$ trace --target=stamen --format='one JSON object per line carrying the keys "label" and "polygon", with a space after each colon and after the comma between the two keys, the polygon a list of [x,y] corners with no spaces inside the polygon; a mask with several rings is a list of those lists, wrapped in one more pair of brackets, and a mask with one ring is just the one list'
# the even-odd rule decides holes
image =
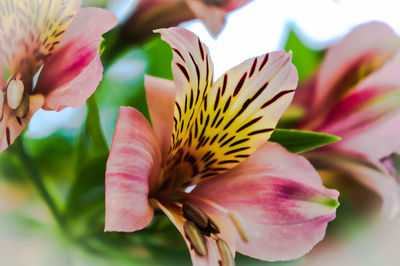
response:
{"label": "stamen", "polygon": [[234,211],[229,211],[229,216],[236,228],[240,236],[244,242],[248,242],[248,233],[247,227],[243,218],[238,212]]}
{"label": "stamen", "polygon": [[208,252],[205,240],[205,238],[201,233],[198,227],[193,223],[189,221],[186,221],[183,227],[185,235],[192,247],[198,255],[203,256],[207,255]]}
{"label": "stamen", "polygon": [[27,114],[29,110],[30,98],[29,94],[26,92],[24,92],[22,99],[19,105],[15,111],[15,115],[20,118],[24,118]]}
{"label": "stamen", "polygon": [[199,228],[203,229],[207,227],[208,225],[208,217],[206,213],[196,206],[192,204],[185,202],[182,207],[184,217],[196,224]]}
{"label": "stamen", "polygon": [[11,109],[15,110],[20,104],[23,97],[24,91],[24,85],[22,81],[20,80],[11,80],[8,86],[7,91],[7,99],[8,105]]}
{"label": "stamen", "polygon": [[218,234],[220,233],[220,229],[219,228],[213,220],[209,217],[208,218],[208,225],[206,229],[209,232],[213,234]]}
{"label": "stamen", "polygon": [[216,240],[216,242],[219,252],[221,258],[220,265],[223,266],[234,266],[235,264],[235,262],[232,253],[227,244],[223,239],[220,238]]}

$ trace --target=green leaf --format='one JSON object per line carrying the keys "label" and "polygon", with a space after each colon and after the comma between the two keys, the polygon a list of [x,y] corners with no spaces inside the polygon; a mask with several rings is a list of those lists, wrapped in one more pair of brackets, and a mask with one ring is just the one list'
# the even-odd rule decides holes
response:
{"label": "green leaf", "polygon": [[172,80],[173,79],[171,67],[172,56],[172,52],[171,47],[158,36],[153,39],[147,43],[144,47],[147,54],[149,65],[147,72],[148,75],[156,76],[156,77],[168,79]]}
{"label": "green leaf", "polygon": [[337,136],[326,134],[309,131],[296,130],[290,129],[275,129],[269,141],[275,142],[280,144],[284,147],[291,152],[296,153],[300,153],[315,149],[316,148],[333,143],[341,139]]}
{"label": "green leaf", "polygon": [[285,43],[284,48],[287,51],[291,50],[293,53],[292,62],[296,67],[298,71],[300,81],[303,81],[308,78],[313,74],[320,64],[323,58],[324,54],[324,50],[316,50],[312,49],[305,45],[301,38],[299,37],[298,30],[292,25],[288,25],[288,31],[287,38]]}

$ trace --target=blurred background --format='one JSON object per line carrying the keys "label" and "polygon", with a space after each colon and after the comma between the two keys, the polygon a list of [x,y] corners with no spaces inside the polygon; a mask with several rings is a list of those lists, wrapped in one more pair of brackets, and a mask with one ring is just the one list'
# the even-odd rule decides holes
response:
{"label": "blurred background", "polygon": [[[143,75],[147,74],[172,79],[170,64],[172,56],[169,46],[145,29],[163,25],[162,21],[153,25],[144,19],[140,21],[142,13],[137,13],[139,0],[85,0],[83,6],[94,6],[106,8],[116,13],[121,23],[116,29],[106,34],[102,57],[105,69],[104,78],[96,92],[87,105],[76,109],[68,108],[60,112],[39,111],[35,114],[23,139],[24,144],[36,167],[32,169],[27,163],[16,155],[14,145],[0,155],[0,265],[190,265],[190,259],[183,240],[166,217],[157,217],[147,229],[133,234],[103,233],[104,219],[104,175],[108,149],[112,139],[119,106],[124,105],[134,106],[148,116],[144,98]],[[398,13],[398,1],[320,0],[255,0],[242,7],[229,13],[225,26],[219,36],[213,37],[201,21],[193,17],[188,10],[176,11],[182,26],[194,32],[209,48],[214,67],[216,78],[229,69],[247,59],[273,50],[284,49],[293,51],[293,61],[298,68],[301,81],[306,81],[317,69],[327,47],[359,24],[373,20],[384,21],[400,34],[400,17]],[[326,238],[305,257],[291,262],[273,263],[262,262],[237,254],[237,265],[371,265],[394,266],[399,265],[400,219],[386,220],[380,216],[380,199],[366,188],[346,176],[333,176],[329,173],[321,173],[328,187],[340,188],[341,198],[336,220],[329,224]],[[63,226],[57,225],[50,212],[27,177],[32,171],[40,175],[62,213]]]}

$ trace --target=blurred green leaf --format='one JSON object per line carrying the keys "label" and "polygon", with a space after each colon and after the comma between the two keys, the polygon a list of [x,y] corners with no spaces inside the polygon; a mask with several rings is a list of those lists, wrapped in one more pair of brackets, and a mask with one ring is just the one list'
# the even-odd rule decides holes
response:
{"label": "blurred green leaf", "polygon": [[324,50],[315,50],[310,48],[305,45],[300,36],[300,35],[293,25],[288,25],[288,31],[287,38],[284,47],[285,51],[292,51],[293,53],[292,62],[296,67],[298,71],[300,81],[303,81],[308,78],[312,76],[312,74],[316,71],[322,60],[324,55]]}
{"label": "blurred green leaf", "polygon": [[[104,212],[105,188],[105,171],[108,154],[101,154],[86,160],[82,168],[78,172],[76,179],[69,192],[67,206],[67,215],[73,219],[82,214],[86,214],[89,215],[96,211],[93,210],[100,208]],[[103,218],[99,217],[101,223]]]}
{"label": "blurred green leaf", "polygon": [[284,147],[289,151],[295,153],[300,153],[308,151],[340,140],[340,138],[336,136],[332,135],[314,132],[310,131],[306,131],[290,129],[275,129],[269,141],[275,142],[280,144]]}
{"label": "blurred green leaf", "polygon": [[43,175],[52,179],[63,180],[71,180],[74,175],[74,167],[76,162],[76,158],[74,155],[75,141],[64,136],[63,135],[61,130],[48,137],[42,139],[24,138],[24,142],[29,153],[33,157],[35,162],[42,172]]}
{"label": "blurred green leaf", "polygon": [[147,70],[146,74],[161,78],[169,79],[171,80],[173,79],[171,67],[172,56],[172,52],[171,47],[158,36],[148,42],[144,47],[145,51],[146,51],[149,64],[148,70]]}

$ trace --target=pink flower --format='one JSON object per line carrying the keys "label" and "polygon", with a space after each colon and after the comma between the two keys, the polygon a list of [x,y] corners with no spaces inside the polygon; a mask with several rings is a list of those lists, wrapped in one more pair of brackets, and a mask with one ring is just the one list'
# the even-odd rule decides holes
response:
{"label": "pink flower", "polygon": [[[0,82],[2,96],[0,100],[0,151],[8,147],[28,124],[33,114],[41,107],[47,110],[60,110],[66,107],[76,107],[83,104],[89,96],[93,93],[102,77],[103,68],[99,56],[99,46],[102,34],[112,28],[117,22],[113,14],[105,10],[94,8],[88,8],[80,9],[81,0],[53,0],[32,1],[16,0],[0,0],[0,61],[3,68],[11,75],[6,83],[1,73]],[[37,83],[34,82],[34,76],[39,73]]]}
{"label": "pink flower", "polygon": [[150,35],[155,28],[175,26],[182,22],[193,19],[198,18],[204,23],[210,33],[214,36],[218,35],[224,27],[227,12],[234,10],[250,2],[252,0],[141,0],[138,4],[133,13],[124,25],[124,34],[129,35],[134,38],[138,38],[144,35]]}
{"label": "pink flower", "polygon": [[354,176],[371,188],[380,193],[384,200],[384,212],[392,215],[398,211],[400,206],[399,198],[400,194],[396,171],[391,166],[391,158],[400,151],[400,86],[400,65],[399,50],[400,40],[393,31],[387,25],[377,22],[372,22],[360,26],[356,28],[339,42],[335,44],[329,49],[318,73],[305,87],[299,90],[302,100],[310,99],[305,106],[308,111],[305,119],[300,126],[303,129],[308,129],[336,135],[342,137],[341,141],[320,149],[318,153],[312,152],[314,160]]}
{"label": "pink flower", "polygon": [[207,47],[192,33],[183,28],[157,29],[163,40],[169,43],[173,51],[172,67],[174,82],[147,76],[145,82],[147,98],[153,129],[140,112],[130,107],[121,107],[106,169],[106,231],[132,232],[146,227],[152,219],[155,209],[161,209],[172,221],[186,240],[194,265],[218,265],[218,260],[224,265],[232,265],[235,251],[260,259],[272,261],[293,259],[303,255],[322,239],[328,222],[334,219],[338,193],[323,186],[317,173],[303,157],[290,153],[277,144],[267,142],[278,120],[291,101],[298,81],[297,71],[291,62],[291,54],[280,51],[253,58],[230,70],[213,83],[213,67]]}

